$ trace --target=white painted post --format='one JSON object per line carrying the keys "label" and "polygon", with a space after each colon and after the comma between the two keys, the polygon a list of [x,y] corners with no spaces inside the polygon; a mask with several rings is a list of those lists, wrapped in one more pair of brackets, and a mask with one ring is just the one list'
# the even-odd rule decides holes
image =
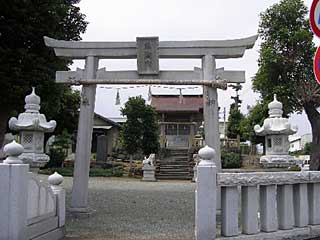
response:
{"label": "white painted post", "polygon": [[293,186],[290,184],[287,184],[283,185],[278,185],[277,188],[277,201],[278,213],[279,229],[284,230],[292,229],[294,224],[293,202]]}
{"label": "white painted post", "polygon": [[8,144],[4,147],[4,151],[8,156],[2,165],[0,163],[0,194],[1,198],[0,205],[0,239],[17,240],[27,240],[27,212],[28,190],[28,178],[29,164],[20,164],[19,161],[21,161],[18,157],[23,151],[23,147],[13,141],[12,143]]}
{"label": "white painted post", "polygon": [[[89,172],[91,155],[92,133],[94,110],[95,103],[96,85],[83,85],[82,89],[81,98],[81,103],[77,137],[76,156],[75,154],[74,173],[71,204],[70,212],[74,212],[83,213],[88,213],[88,190]],[[98,58],[93,56],[89,56],[86,58],[85,73],[85,79],[95,79],[98,66]]]}
{"label": "white painted post", "polygon": [[55,173],[51,175],[48,177],[48,181],[52,190],[56,197],[56,203],[57,213],[59,221],[59,227],[63,227],[65,224],[66,211],[65,204],[65,191],[60,185],[63,181],[63,176],[62,176],[56,172]]}
{"label": "white painted post", "polygon": [[238,213],[239,195],[238,188],[237,186],[234,186],[230,187],[221,187],[221,233],[222,235],[227,237],[236,236],[239,234],[238,225]]}
{"label": "white painted post", "polygon": [[242,186],[241,189],[241,217],[242,229],[242,233],[247,234],[254,234],[258,233],[259,229],[258,228],[258,209],[259,205],[258,200],[258,191],[257,186]]}
{"label": "white painted post", "polygon": [[278,226],[277,212],[276,193],[276,185],[261,185],[260,188],[260,213],[261,231],[266,232],[272,232],[277,230]]}
{"label": "white painted post", "polygon": [[216,188],[217,190],[216,181],[216,167],[214,162],[215,154],[215,150],[205,145],[205,147],[199,150],[199,156],[201,160],[197,168],[198,172],[196,189],[195,194],[196,203],[195,210],[195,230],[196,240],[211,240],[215,239],[216,233]]}
{"label": "white painted post", "polygon": [[294,226],[297,227],[304,227],[308,225],[309,218],[309,214],[308,209],[309,209],[308,198],[308,190],[307,184],[303,183],[301,184],[294,184],[293,187],[293,191],[294,211],[295,222]]}
{"label": "white painted post", "polygon": [[320,183],[311,183],[309,184],[308,185],[308,193],[309,211],[309,224],[313,225],[317,225],[320,224]]}

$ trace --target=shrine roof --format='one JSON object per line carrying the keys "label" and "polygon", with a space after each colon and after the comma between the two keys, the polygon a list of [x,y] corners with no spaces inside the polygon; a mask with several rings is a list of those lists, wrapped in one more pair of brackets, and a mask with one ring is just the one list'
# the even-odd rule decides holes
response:
{"label": "shrine roof", "polygon": [[[96,119],[100,119],[103,123],[103,125],[107,126],[116,127],[120,127],[120,124],[114,121],[99,114],[95,113],[94,114],[94,118]],[[99,125],[101,125],[100,123]]]}
{"label": "shrine roof", "polygon": [[181,100],[180,95],[152,95],[151,102],[151,106],[155,108],[157,112],[174,112],[172,111],[179,112],[200,112],[203,108],[203,96],[201,95],[182,95],[182,99]]}

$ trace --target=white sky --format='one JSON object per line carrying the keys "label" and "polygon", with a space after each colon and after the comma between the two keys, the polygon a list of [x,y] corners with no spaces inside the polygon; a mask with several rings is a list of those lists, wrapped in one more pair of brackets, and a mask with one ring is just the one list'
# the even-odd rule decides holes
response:
{"label": "white sky", "polygon": [[[136,37],[149,36],[159,36],[159,41],[172,40],[209,40],[243,38],[257,34],[259,19],[259,13],[278,1],[274,0],[163,0],[110,0],[106,1],[98,0],[82,0],[79,5],[82,13],[86,14],[86,19],[89,23],[86,33],[82,37],[84,41],[135,41]],[[251,90],[251,80],[257,70],[257,64],[259,45],[259,39],[254,48],[246,51],[244,57],[237,59],[217,60],[217,67],[224,67],[228,70],[246,70],[246,81],[239,96],[243,101],[241,111],[247,113],[247,105],[253,105],[260,97]],[[115,106],[116,86],[113,85],[113,89],[103,89],[98,86],[97,91],[95,111],[107,117],[116,117],[120,116],[119,110],[121,106]],[[196,66],[200,68],[201,64],[199,59],[178,60],[160,60],[160,69],[180,69],[191,70]],[[104,60],[100,62],[100,67],[105,67],[109,70],[129,70],[136,69],[136,60]],[[147,98],[148,87],[120,90],[121,102],[123,105],[128,97],[140,95]],[[290,121],[299,126],[299,135],[311,132],[310,125],[305,115],[294,115]],[[228,107],[233,102],[230,96],[236,93],[231,90],[219,91],[219,107]],[[152,93],[168,93],[168,89],[152,87]],[[83,69],[84,61],[75,61],[71,68],[79,67]],[[202,93],[201,87],[196,90],[183,91],[183,93]],[[304,0],[307,6],[311,5],[312,0]],[[170,90],[174,94],[178,94],[179,90]]]}

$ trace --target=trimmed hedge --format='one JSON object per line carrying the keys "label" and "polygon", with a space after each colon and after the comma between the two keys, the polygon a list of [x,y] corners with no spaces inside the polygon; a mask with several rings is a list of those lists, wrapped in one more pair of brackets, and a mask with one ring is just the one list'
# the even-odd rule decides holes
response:
{"label": "trimmed hedge", "polygon": [[[123,176],[124,173],[123,169],[116,168],[114,169],[108,168],[110,169],[96,168],[90,168],[89,176],[94,177],[119,177]],[[72,177],[73,175],[73,167],[65,167],[63,168],[48,168],[39,170],[40,175],[41,174],[45,174],[50,175],[54,173],[55,172],[57,172],[63,176],[68,176]]]}
{"label": "trimmed hedge", "polygon": [[221,150],[221,154],[222,168],[241,168],[242,162],[241,163],[241,158],[240,154],[230,152],[222,151]]}

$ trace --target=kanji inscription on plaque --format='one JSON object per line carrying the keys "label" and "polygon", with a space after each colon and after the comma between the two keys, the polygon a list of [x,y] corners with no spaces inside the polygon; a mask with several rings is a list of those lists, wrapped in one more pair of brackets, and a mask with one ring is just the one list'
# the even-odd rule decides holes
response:
{"label": "kanji inscription on plaque", "polygon": [[157,37],[137,37],[137,57],[138,73],[141,75],[157,75],[159,72],[159,52],[158,54],[159,38]]}

